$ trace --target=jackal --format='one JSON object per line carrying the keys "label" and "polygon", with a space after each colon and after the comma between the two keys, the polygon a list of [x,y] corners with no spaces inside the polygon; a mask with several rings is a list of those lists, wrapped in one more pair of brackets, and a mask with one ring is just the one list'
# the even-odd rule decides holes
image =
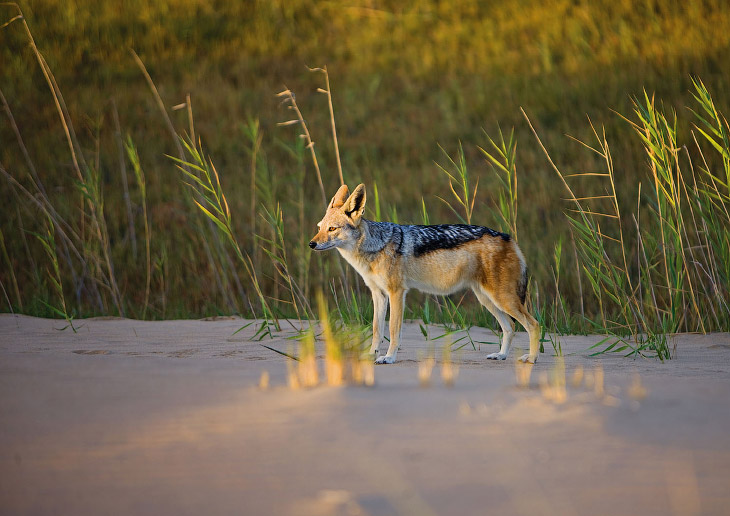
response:
{"label": "jackal", "polygon": [[[366,202],[365,186],[361,183],[350,195],[347,185],[341,186],[329,204],[323,219],[318,224],[319,231],[309,243],[310,248],[321,251],[334,248],[356,269],[372,292],[374,311],[371,353],[379,364],[395,362],[399,346],[406,292],[414,288],[427,293],[445,295],[469,288],[473,290],[480,303],[496,317],[503,331],[500,351],[489,354],[487,359],[507,359],[514,334],[513,318],[521,323],[528,332],[530,341],[529,353],[523,355],[519,360],[534,363],[537,359],[540,335],[538,323],[525,307],[528,273],[524,257],[516,242],[508,235],[485,227],[461,224],[427,225],[404,225],[366,220],[362,217]],[[390,301],[390,344],[386,355],[376,356],[383,337],[386,312]]]}

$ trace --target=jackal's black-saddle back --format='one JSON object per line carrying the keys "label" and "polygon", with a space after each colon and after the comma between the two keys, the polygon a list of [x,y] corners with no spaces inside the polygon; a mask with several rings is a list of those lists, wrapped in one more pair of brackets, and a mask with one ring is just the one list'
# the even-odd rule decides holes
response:
{"label": "jackal's black-saddle back", "polygon": [[419,256],[437,250],[454,248],[487,235],[494,237],[500,237],[505,241],[510,241],[510,236],[487,227],[462,224],[443,224],[439,225],[421,225],[403,226],[408,229],[408,233],[414,238],[414,244],[413,251],[415,256]]}
{"label": "jackal's black-saddle back", "polygon": [[415,256],[419,256],[439,250],[456,248],[471,241],[476,240],[486,235],[502,238],[507,243],[510,239],[510,235],[496,231],[490,228],[481,226],[462,224],[418,225],[402,225],[389,222],[377,222],[366,220],[371,236],[381,245],[376,245],[371,249],[365,250],[370,252],[379,251],[388,242],[394,243],[398,254],[411,254]]}

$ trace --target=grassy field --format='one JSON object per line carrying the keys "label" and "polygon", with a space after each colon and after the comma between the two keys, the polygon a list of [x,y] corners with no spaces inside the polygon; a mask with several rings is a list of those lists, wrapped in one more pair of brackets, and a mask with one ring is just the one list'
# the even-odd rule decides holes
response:
{"label": "grassy field", "polygon": [[[365,287],[336,255],[314,255],[306,246],[323,211],[322,188],[300,123],[279,125],[293,119],[292,98],[276,94],[291,90],[311,138],[325,194],[330,197],[340,183],[339,162],[348,185],[367,184],[370,218],[417,224],[465,220],[515,234],[533,271],[528,298],[549,333],[604,331],[633,338],[616,347],[668,356],[666,333],[730,329],[729,130],[724,116],[729,107],[730,8],[725,1],[550,1],[492,2],[488,7],[477,1],[339,2],[269,1],[235,3],[195,1],[101,2],[32,1],[0,5],[0,131],[2,268],[3,310],[69,318],[107,313],[154,319],[226,314],[315,317],[315,294],[320,288],[339,319],[351,324],[367,322],[372,310]],[[429,298],[409,295],[410,317],[453,324],[495,326],[471,297]],[[339,152],[335,152],[332,119],[335,123]],[[327,66],[328,75],[308,68]]]}

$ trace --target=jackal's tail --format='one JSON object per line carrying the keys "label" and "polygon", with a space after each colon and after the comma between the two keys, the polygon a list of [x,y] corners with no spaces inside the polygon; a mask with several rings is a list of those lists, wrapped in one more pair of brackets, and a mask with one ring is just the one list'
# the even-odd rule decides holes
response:
{"label": "jackal's tail", "polygon": [[521,271],[521,275],[517,285],[517,294],[520,300],[523,305],[525,304],[527,289],[529,278],[529,271],[523,257],[520,252]]}

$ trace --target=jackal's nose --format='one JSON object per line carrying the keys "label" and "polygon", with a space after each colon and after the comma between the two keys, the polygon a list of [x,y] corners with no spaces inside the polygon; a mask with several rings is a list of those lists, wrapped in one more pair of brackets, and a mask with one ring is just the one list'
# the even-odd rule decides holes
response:
{"label": "jackal's nose", "polygon": [[309,246],[311,249],[315,249],[317,245],[316,242],[312,241],[309,242]]}

